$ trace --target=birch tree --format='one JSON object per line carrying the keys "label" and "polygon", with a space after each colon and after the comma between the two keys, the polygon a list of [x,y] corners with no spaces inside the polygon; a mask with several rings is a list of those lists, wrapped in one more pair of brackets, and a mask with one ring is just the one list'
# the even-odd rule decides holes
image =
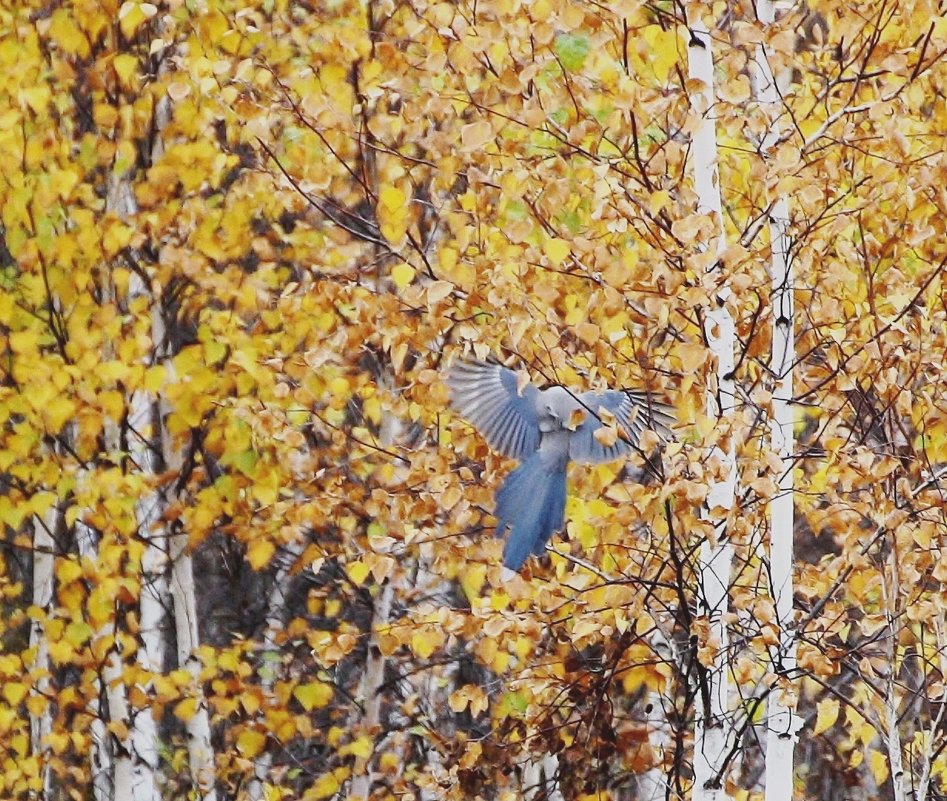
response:
{"label": "birch tree", "polygon": [[[475,3],[65,2],[0,8],[0,501],[0,797],[132,799],[136,784],[150,797],[503,799],[513,794],[577,801],[704,797],[935,798],[944,791],[943,679],[945,392],[943,103],[947,27],[930,2],[722,5],[480,0]],[[514,365],[537,384],[647,390],[676,408],[675,436],[620,463],[572,468],[564,528],[515,575],[503,574],[493,515],[496,489],[514,466],[451,412],[443,376],[450,360],[469,354]],[[53,553],[43,537],[54,505],[62,510]]]}
{"label": "birch tree", "polygon": [[[729,642],[726,621],[733,549],[729,539],[728,520],[733,508],[736,475],[735,454],[728,431],[723,431],[724,445],[716,449],[717,471],[707,497],[708,534],[701,547],[700,586],[698,593],[701,615],[706,616],[708,627],[704,647],[707,656],[699,657],[707,672],[698,679],[701,683],[694,749],[694,791],[696,799],[717,799],[728,795],[724,789],[729,751],[732,745],[730,689],[727,666]],[[706,311],[705,336],[715,359],[715,375],[708,396],[707,413],[723,430],[731,420],[734,403],[734,322],[727,305],[732,297],[720,259],[725,249],[715,127],[714,73],[712,39],[701,14],[701,6],[695,5],[689,16],[688,73],[695,86],[692,94],[695,117],[691,168],[697,200],[697,212],[709,217],[701,263],[711,287],[710,308]]]}
{"label": "birch tree", "polygon": [[58,550],[58,539],[63,533],[62,507],[57,499],[53,499],[48,511],[42,516],[33,516],[32,603],[40,616],[32,621],[30,628],[30,649],[34,655],[32,668],[35,676],[33,693],[40,698],[37,711],[32,712],[30,721],[31,753],[41,761],[42,793],[40,797],[45,800],[51,797],[51,771],[48,764],[50,749],[49,737],[52,731],[52,719],[51,698],[54,690],[50,675],[51,665],[47,635],[43,622],[50,616],[55,586],[55,556]]}
{"label": "birch tree", "polygon": [[[770,501],[770,538],[769,561],[770,587],[774,601],[778,639],[772,662],[777,683],[767,705],[766,798],[770,801],[793,798],[793,751],[797,732],[803,721],[795,715],[795,688],[790,684],[796,669],[794,622],[793,572],[794,568],[794,451],[793,368],[796,361],[794,291],[788,232],[790,220],[787,198],[773,192],[769,219],[772,335],[771,368],[774,385],[770,421],[770,446],[778,458],[777,494]],[[783,108],[764,44],[755,47],[752,74],[755,98],[766,107],[772,121],[759,145],[761,156],[768,158],[781,133],[779,119]],[[774,3],[762,0],[756,4],[757,17],[764,32],[774,21]]]}

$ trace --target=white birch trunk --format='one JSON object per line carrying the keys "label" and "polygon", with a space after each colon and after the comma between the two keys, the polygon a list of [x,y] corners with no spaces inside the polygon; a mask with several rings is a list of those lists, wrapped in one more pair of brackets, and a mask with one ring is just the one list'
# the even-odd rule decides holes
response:
{"label": "white birch trunk", "polygon": [[[770,503],[770,578],[779,635],[779,647],[773,658],[773,672],[780,676],[793,675],[796,665],[796,650],[793,627],[793,575],[794,497],[793,470],[794,446],[793,415],[793,366],[795,361],[793,285],[787,231],[789,219],[787,201],[783,196],[773,200],[769,226],[771,246],[770,272],[772,284],[771,300],[772,326],[771,370],[774,380],[770,434],[771,449],[779,456],[781,471],[777,479],[778,492]],[[796,715],[792,698],[776,688],[768,700],[765,795],[766,801],[788,801],[792,798],[794,747],[801,721]],[[761,43],[756,48],[750,72],[756,98],[767,109],[772,121],[760,146],[764,159],[779,136],[780,98],[764,47]],[[757,14],[761,25],[768,26],[775,20],[772,0],[757,0]]]}
{"label": "white birch trunk", "polygon": [[[358,698],[365,711],[361,721],[361,728],[367,731],[373,731],[381,722],[382,697],[379,691],[384,680],[385,658],[378,649],[376,632],[388,624],[390,617],[394,593],[393,583],[389,580],[381,588],[375,601],[371,632],[369,637],[366,664],[359,687]],[[368,799],[371,791],[372,783],[371,758],[365,761],[364,769],[353,778],[350,787],[348,797],[351,801]]]}
{"label": "white birch trunk", "polygon": [[[663,801],[668,795],[668,777],[664,762],[664,755],[672,743],[673,731],[666,711],[674,708],[674,702],[666,679],[660,692],[649,691],[644,702],[651,710],[648,717],[649,735],[649,743],[655,756],[655,765],[638,776],[636,798],[642,801]],[[679,663],[679,656],[672,640],[667,637],[659,628],[651,637],[651,646],[655,659],[660,659],[672,664]]]}
{"label": "white birch trunk", "polygon": [[900,588],[898,551],[896,543],[892,542],[887,561],[888,581],[883,583],[882,589],[886,610],[890,662],[885,680],[884,715],[879,728],[886,743],[894,801],[906,801],[909,795],[913,798],[913,777],[905,777],[902,744],[899,727],[899,717],[898,708],[900,696],[898,677],[899,666],[898,653],[899,648],[897,632],[901,618],[899,609],[901,594]]}
{"label": "white birch trunk", "polygon": [[[380,589],[373,606],[373,616],[367,649],[366,663],[359,688],[358,699],[364,710],[360,727],[371,733],[380,726],[383,698],[380,692],[384,679],[386,659],[378,647],[377,631],[389,624],[395,589],[395,578],[389,578]],[[369,757],[360,771],[357,763],[347,797],[349,801],[366,800],[370,797],[373,780],[372,769],[373,758]],[[384,448],[394,445],[404,426],[396,415],[389,411],[383,415],[380,427],[379,438]],[[391,371],[386,371],[379,380],[380,386],[391,388],[394,382]]]}
{"label": "white birch trunk", "polygon": [[[211,738],[212,734],[207,702],[198,679],[201,667],[196,655],[200,643],[192,556],[188,550],[186,533],[179,533],[170,537],[165,547],[170,555],[171,569],[170,587],[176,635],[178,665],[187,669],[192,677],[191,691],[197,702],[196,712],[185,724],[190,772],[194,786],[201,801],[217,801],[216,780],[216,761]],[[159,161],[164,151],[164,139],[162,134],[171,117],[171,100],[166,94],[158,101],[155,111],[155,135],[151,152],[152,163]],[[165,467],[180,474],[181,464],[180,453],[162,429],[160,438]],[[166,336],[165,325],[157,305],[153,303],[152,320],[152,343],[156,350],[165,344]],[[164,349],[166,380],[170,381],[175,376],[170,354]],[[154,399],[161,413],[154,424],[160,428],[165,415],[171,410],[159,399]],[[165,72],[170,60],[164,59],[160,71]],[[146,286],[134,287],[130,288],[148,292]]]}
{"label": "white birch trunk", "polygon": [[548,754],[541,759],[532,761],[523,769],[522,784],[523,796],[526,801],[564,801],[564,797],[559,787],[557,778],[559,767],[558,758],[552,754]]}
{"label": "white birch trunk", "polygon": [[[30,631],[30,649],[34,653],[33,672],[36,677],[31,694],[48,697],[51,692],[50,662],[49,647],[44,621],[51,608],[54,594],[54,572],[56,545],[56,535],[59,531],[63,520],[61,507],[57,499],[43,517],[35,517],[33,521],[33,581],[32,604],[43,612],[43,617],[32,621]],[[52,716],[48,699],[40,713],[30,713],[31,743],[31,753],[39,758],[42,768],[43,787],[41,797],[44,801],[50,797],[50,783],[51,775],[48,764],[50,749],[48,737],[52,730]]]}
{"label": "white birch trunk", "polygon": [[[190,774],[199,799],[203,801],[217,801],[216,780],[216,761],[211,738],[212,733],[207,703],[199,679],[201,668],[197,653],[200,643],[192,556],[187,547],[187,533],[180,532],[170,536],[171,574],[170,588],[176,635],[178,666],[187,670],[191,676],[190,691],[196,702],[196,711],[185,723]],[[162,432],[162,445],[165,467],[180,475],[181,465],[180,451],[175,448],[166,432]],[[160,318],[155,312],[154,333],[164,335]],[[168,381],[173,377],[173,366],[168,358],[164,364]],[[168,410],[162,402],[162,420]]]}
{"label": "white birch trunk", "polygon": [[[927,801],[932,775],[932,760],[930,756],[935,738],[941,730],[941,726],[945,716],[945,704],[938,704],[936,713],[930,723],[929,730],[925,733],[925,737],[927,746],[925,756],[921,763],[916,791],[911,801]],[[942,610],[934,620],[934,631],[938,657],[938,665],[940,669],[941,675],[947,675],[947,636],[945,636],[945,618],[945,614]]]}
{"label": "white birch trunk", "polygon": [[[443,739],[449,741],[454,734],[454,727],[448,721],[445,728],[445,716],[450,714],[449,699],[456,688],[459,671],[459,662],[450,660],[439,674],[435,668],[406,680],[413,691],[417,693],[427,724],[432,730],[439,731]],[[430,599],[430,612],[449,604],[452,582],[443,578],[429,569],[432,560],[422,548],[415,574],[414,589],[417,595]],[[450,771],[444,764],[441,754],[435,743],[429,743],[425,751],[425,766],[432,783],[421,788],[420,801],[437,801],[441,796],[440,788],[451,784]],[[552,778],[557,773],[554,769],[546,775]],[[552,792],[559,792],[552,781]]]}
{"label": "white birch trunk", "polygon": [[[732,727],[728,725],[730,684],[727,666],[728,634],[724,620],[728,607],[733,548],[728,539],[727,521],[733,507],[736,476],[733,444],[729,444],[726,451],[714,449],[724,477],[709,488],[707,521],[714,527],[714,536],[702,543],[700,555],[699,596],[702,608],[698,612],[708,615],[711,641],[717,645],[714,665],[706,671],[709,707],[698,696],[694,754],[694,801],[716,801],[726,797],[724,764],[732,744]],[[691,81],[701,86],[691,90],[693,110],[700,118],[693,135],[692,166],[699,213],[714,216],[716,242],[707,242],[707,250],[719,256],[725,246],[717,161],[717,149],[714,116],[713,60],[710,34],[700,15],[701,4],[696,3],[688,9],[690,36],[688,47],[688,70]],[[731,293],[725,284],[717,282],[705,320],[705,334],[716,360],[716,391],[708,390],[708,414],[724,422],[732,418],[735,326],[727,304]],[[714,262],[711,273],[721,268]]]}
{"label": "white birch trunk", "polygon": [[[110,801],[121,798],[132,798],[132,753],[127,742],[118,743],[115,749],[105,720],[115,720],[125,726],[129,725],[126,693],[121,678],[122,674],[121,659],[113,643],[103,669],[104,688],[100,686],[95,700],[91,702],[89,710],[92,718],[91,731],[93,750],[91,757],[91,774],[94,801]],[[78,521],[75,526],[76,545],[80,558],[97,559],[97,544],[93,529]],[[93,649],[96,643],[116,635],[115,621],[94,633]],[[105,690],[106,710],[101,708],[99,701]]]}
{"label": "white birch trunk", "polygon": [[[137,652],[137,662],[147,672],[157,674],[164,670],[165,644],[163,629],[165,602],[168,592],[166,553],[163,549],[165,537],[158,525],[164,507],[157,492],[153,491],[138,501],[136,508],[139,536],[147,542],[142,558],[139,603],[140,646]],[[153,801],[160,798],[153,775],[159,765],[157,724],[149,708],[135,709],[133,733],[134,747],[144,773],[151,771],[152,775],[150,779],[143,775],[136,788],[135,801]],[[152,401],[144,392],[136,392],[132,397],[129,418],[129,426],[144,436],[152,436]],[[147,481],[156,474],[155,460],[148,441],[137,441],[133,432],[130,448],[133,460]],[[150,692],[150,686],[142,687],[146,694]]]}
{"label": "white birch trunk", "polygon": [[[142,557],[139,602],[139,621],[141,645],[137,653],[137,661],[145,672],[158,673],[163,670],[165,645],[162,627],[164,620],[164,600],[167,596],[167,555],[163,548],[164,535],[157,525],[163,514],[162,500],[156,491],[149,491],[135,503],[139,536],[147,543]],[[160,796],[157,786],[156,773],[159,763],[157,726],[151,709],[135,709],[132,722],[132,744],[136,757],[136,780],[133,787],[134,801],[156,801]],[[155,434],[153,400],[149,393],[139,390],[132,394],[128,415],[128,449],[135,468],[147,481],[155,476],[157,467],[153,445]],[[137,206],[128,175],[112,175],[105,207],[122,218],[129,218],[137,212]],[[129,283],[129,301],[149,294],[148,288],[137,273],[132,273]],[[160,341],[152,335],[153,348]],[[142,687],[146,695],[150,688]]]}
{"label": "white birch trunk", "polygon": [[199,681],[201,666],[196,654],[199,643],[196,602],[192,557],[186,550],[187,540],[186,535],[179,534],[174,537],[172,545],[173,550],[171,589],[176,631],[178,665],[187,669],[191,676],[191,690],[197,702],[196,711],[185,723],[190,772],[198,797],[204,801],[217,801],[215,759],[211,738],[211,729],[206,699]]}
{"label": "white birch trunk", "polygon": [[898,693],[895,683],[896,668],[893,662],[886,683],[887,692],[885,699],[884,736],[888,753],[891,779],[894,801],[906,801],[909,797],[913,798],[910,780],[904,773],[901,738],[900,739],[898,708]]}

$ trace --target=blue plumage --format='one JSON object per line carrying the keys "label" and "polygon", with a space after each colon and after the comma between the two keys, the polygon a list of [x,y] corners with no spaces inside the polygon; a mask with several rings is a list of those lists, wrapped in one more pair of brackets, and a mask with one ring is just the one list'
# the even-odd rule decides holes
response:
{"label": "blue plumage", "polygon": [[[563,528],[566,494],[566,470],[570,459],[582,463],[600,463],[622,458],[637,448],[642,432],[649,426],[669,435],[669,426],[673,421],[672,410],[644,393],[611,390],[576,394],[559,385],[540,390],[503,366],[476,361],[463,361],[453,367],[448,378],[452,406],[479,429],[493,448],[523,462],[506,479],[496,495],[497,534],[501,536],[510,529],[504,552],[504,565],[516,571],[531,554],[541,555],[552,534]],[[596,439],[597,430],[608,426],[612,430]]]}
{"label": "blue plumage", "polygon": [[504,565],[513,570],[519,569],[530,554],[541,555],[552,535],[563,527],[566,496],[566,473],[567,461],[559,457],[550,458],[550,454],[537,450],[508,476],[496,495],[497,534],[502,535],[509,524],[511,528],[504,550]]}

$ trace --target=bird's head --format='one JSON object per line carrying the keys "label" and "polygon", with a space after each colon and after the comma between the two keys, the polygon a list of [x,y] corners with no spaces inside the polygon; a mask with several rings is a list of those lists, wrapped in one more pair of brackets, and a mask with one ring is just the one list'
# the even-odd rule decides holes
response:
{"label": "bird's head", "polygon": [[562,430],[570,425],[573,411],[578,405],[570,393],[564,388],[560,386],[555,386],[543,391],[539,404],[539,427],[541,432],[546,433]]}

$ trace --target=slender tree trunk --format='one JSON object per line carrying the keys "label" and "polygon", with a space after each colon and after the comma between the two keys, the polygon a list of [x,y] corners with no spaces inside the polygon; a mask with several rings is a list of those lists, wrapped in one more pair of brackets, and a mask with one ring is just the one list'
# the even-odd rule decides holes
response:
{"label": "slender tree trunk", "polygon": [[[378,647],[376,632],[389,623],[394,593],[394,584],[389,580],[380,589],[374,604],[372,627],[369,635],[368,650],[365,667],[359,687],[357,700],[362,704],[365,711],[361,721],[361,728],[367,731],[373,731],[380,725],[383,698],[380,692],[383,683],[386,660]],[[348,798],[352,801],[356,799],[369,799],[372,783],[371,758],[364,762],[363,770],[355,775],[351,783]]]}
{"label": "slender tree trunk", "polygon": [[531,761],[523,770],[522,783],[523,796],[526,801],[565,801],[558,783],[559,760],[554,754],[548,754],[540,759]]}
{"label": "slender tree trunk", "polygon": [[[109,801],[122,798],[132,799],[133,773],[133,754],[127,731],[130,724],[126,693],[122,678],[122,668],[116,621],[112,621],[95,633],[92,639],[93,652],[104,656],[96,701],[91,704],[89,709],[93,722],[91,728],[93,747],[91,767],[93,794],[96,801]],[[80,558],[95,560],[97,556],[97,538],[94,530],[80,521],[75,524],[76,545]],[[111,721],[116,723],[116,733],[110,733],[108,725]],[[105,707],[100,706],[104,696]]]}
{"label": "slender tree trunk", "polygon": [[191,691],[197,703],[195,712],[185,723],[190,772],[198,797],[204,801],[217,801],[215,759],[211,738],[211,730],[207,703],[199,680],[201,665],[197,657],[197,649],[200,643],[198,630],[196,598],[192,558],[186,549],[187,539],[185,534],[175,534],[171,541],[172,559],[171,591],[176,631],[178,666],[187,669],[191,676]]}
{"label": "slender tree trunk", "polygon": [[51,774],[48,764],[50,745],[48,739],[52,729],[52,716],[49,698],[52,693],[49,647],[44,622],[52,606],[55,583],[54,569],[57,538],[63,523],[62,508],[57,499],[43,517],[35,516],[33,522],[33,605],[39,609],[43,616],[32,620],[30,631],[30,650],[34,653],[33,670],[35,677],[32,694],[48,699],[43,703],[37,704],[41,711],[30,713],[31,735],[31,753],[40,759],[43,780],[42,799],[46,801],[50,798],[51,784]]}
{"label": "slender tree trunk", "polygon": [[888,578],[882,585],[887,620],[889,656],[890,662],[885,680],[884,713],[879,728],[886,743],[894,801],[906,801],[910,797],[914,801],[910,778],[905,776],[900,728],[899,705],[901,694],[897,679],[901,661],[899,657],[898,636],[902,611],[899,602],[901,595],[900,588],[897,545],[896,538],[892,537],[887,567]]}
{"label": "slender tree trunk", "polygon": [[[188,548],[187,534],[181,531],[174,533],[169,532],[169,544],[171,559],[171,580],[170,587],[176,635],[178,667],[187,669],[191,676],[190,692],[196,702],[195,712],[185,723],[190,773],[199,798],[205,801],[217,801],[215,756],[211,738],[212,734],[207,703],[199,678],[202,667],[196,653],[200,644],[195,583],[193,569],[193,560]],[[168,434],[163,431],[162,444],[165,467],[180,477],[182,468],[179,448],[175,448]],[[169,379],[173,374],[172,363],[168,358],[164,365]]]}
{"label": "slender tree trunk", "polygon": [[[694,801],[716,801],[726,797],[725,764],[732,740],[732,728],[729,723],[730,682],[727,667],[728,634],[725,619],[729,603],[729,585],[734,548],[728,538],[727,522],[733,508],[736,476],[732,438],[728,436],[726,450],[714,448],[723,479],[712,484],[708,497],[706,518],[714,533],[705,540],[700,551],[699,614],[706,615],[709,623],[709,643],[714,653],[713,663],[705,672],[703,693],[699,694],[694,747]],[[725,245],[721,209],[714,114],[713,61],[710,33],[700,16],[702,4],[694,3],[688,10],[690,37],[688,48],[689,78],[699,86],[691,93],[693,112],[701,117],[693,136],[692,166],[699,213],[714,217],[714,240],[707,245],[708,270],[712,273],[723,269],[718,258]],[[735,323],[727,306],[731,292],[723,279],[718,280],[705,316],[705,335],[716,360],[716,386],[708,390],[708,414],[726,424],[733,416]]]}
{"label": "slender tree trunk", "polygon": [[[199,798],[205,801],[217,801],[216,778],[216,762],[207,702],[199,678],[201,666],[196,654],[200,643],[192,556],[187,547],[187,536],[185,532],[172,533],[166,530],[168,540],[165,546],[170,557],[171,578],[170,588],[176,635],[178,666],[186,668],[192,676],[191,692],[196,700],[196,711],[185,723],[190,773]],[[163,428],[163,421],[170,410],[161,398],[148,397],[150,408],[160,410],[155,421],[156,430],[152,442],[160,442],[164,466],[180,478],[182,468],[180,451]],[[155,298],[152,298],[152,342],[157,361],[159,349],[164,361],[166,380],[173,380],[174,371],[165,323]],[[166,94],[158,101],[155,109],[154,134],[151,151],[151,163],[159,162],[165,147],[163,133],[171,117],[171,100]],[[166,71],[171,59],[162,60],[161,72]],[[150,295],[149,287],[135,287]]]}
{"label": "slender tree trunk", "polygon": [[[665,752],[672,747],[673,734],[667,710],[673,710],[674,702],[666,680],[665,685],[661,692],[649,691],[645,698],[645,707],[650,710],[647,718],[649,744],[655,756],[655,764],[637,777],[637,792],[635,798],[641,801],[662,801],[667,797],[669,785],[664,759]],[[656,658],[677,661],[670,642],[661,634],[657,632],[652,636],[652,650]]]}
{"label": "slender tree trunk", "polygon": [[[440,788],[451,783],[450,772],[444,763],[436,741],[449,742],[457,731],[450,707],[450,697],[456,689],[459,671],[459,662],[452,660],[443,666],[442,673],[432,666],[426,673],[418,673],[406,680],[417,694],[420,706],[423,711],[427,726],[441,735],[426,746],[424,759],[425,767],[433,783],[422,788],[420,794],[421,801],[436,801],[441,797]],[[415,593],[421,597],[430,599],[432,609],[451,605],[450,601],[452,582],[429,570],[429,560],[422,555],[419,559],[413,583]]]}
{"label": "slender tree trunk", "polygon": [[[164,510],[163,498],[153,489],[139,499],[135,506],[139,536],[147,543],[141,562],[141,584],[139,598],[139,635],[141,644],[137,651],[137,661],[145,673],[159,673],[163,670],[165,647],[163,627],[167,586],[167,557],[164,533],[159,526]],[[155,444],[156,422],[154,418],[154,400],[149,393],[139,389],[132,394],[127,417],[128,447],[134,469],[148,481],[152,481],[158,471]],[[150,708],[135,709],[132,722],[132,743],[137,759],[136,764],[135,801],[153,801],[160,797],[155,776],[159,763],[157,726]],[[122,218],[132,217],[137,211],[130,175],[112,175],[105,207]],[[129,302],[141,297],[149,297],[149,289],[137,273],[132,273],[128,293]],[[152,348],[160,342],[152,330]],[[151,687],[140,688],[147,694]]]}
{"label": "slender tree trunk", "polygon": [[[787,231],[789,220],[787,201],[783,196],[773,200],[769,226],[771,247],[770,275],[772,283],[771,302],[772,326],[771,367],[774,383],[770,428],[771,448],[780,457],[781,469],[777,482],[778,492],[770,503],[770,579],[779,633],[779,646],[773,657],[773,672],[780,677],[793,676],[796,665],[796,648],[793,628],[794,446],[793,415],[793,365],[795,361],[793,285]],[[797,731],[802,722],[795,714],[793,693],[788,692],[788,678],[775,688],[768,702],[765,801],[788,801],[792,798],[794,749]],[[765,158],[780,134],[778,119],[780,111],[779,95],[764,47],[761,43],[756,48],[751,74],[755,97],[768,110],[772,120],[760,149]],[[762,26],[770,25],[775,17],[771,0],[757,0],[757,15]]]}
{"label": "slender tree trunk", "polygon": [[[941,727],[945,714],[945,704],[938,704],[936,713],[931,720],[928,732],[925,734],[927,745],[925,756],[921,763],[917,785],[917,790],[911,801],[927,801],[931,781],[933,764],[932,754],[935,737],[942,731]],[[934,620],[934,632],[938,658],[937,665],[942,676],[947,674],[947,614],[942,610]]]}

